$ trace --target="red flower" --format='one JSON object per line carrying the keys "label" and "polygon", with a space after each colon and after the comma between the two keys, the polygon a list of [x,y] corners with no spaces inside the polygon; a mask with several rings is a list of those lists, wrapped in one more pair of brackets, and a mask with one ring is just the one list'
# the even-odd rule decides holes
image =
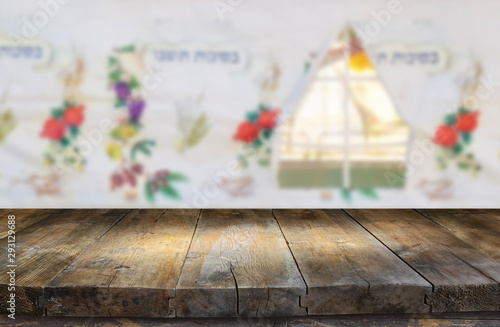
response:
{"label": "red flower", "polygon": [[273,129],[276,125],[277,118],[279,114],[279,109],[275,109],[271,111],[262,111],[257,121],[257,125],[262,128],[271,129]]}
{"label": "red flower", "polygon": [[41,134],[42,137],[46,137],[54,141],[59,141],[64,137],[65,133],[65,127],[63,123],[55,118],[50,118],[45,122],[43,130]]}
{"label": "red flower", "polygon": [[75,127],[80,126],[84,120],[83,110],[84,112],[85,107],[82,105],[75,107],[68,107],[65,111],[63,116],[63,120],[67,125]]}
{"label": "red flower", "polygon": [[235,140],[244,141],[242,142],[250,143],[254,141],[258,138],[260,131],[258,126],[250,122],[246,121],[241,123],[238,127],[237,133],[234,137]]}
{"label": "red flower", "polygon": [[451,127],[447,125],[443,125],[439,126],[435,134],[434,138],[434,142],[442,146],[447,147],[451,147],[455,146],[458,140],[458,134],[456,130]]}
{"label": "red flower", "polygon": [[460,115],[456,123],[455,127],[458,131],[462,132],[469,133],[475,130],[477,126],[478,122],[478,119],[479,111],[475,111],[471,113],[465,113]]}

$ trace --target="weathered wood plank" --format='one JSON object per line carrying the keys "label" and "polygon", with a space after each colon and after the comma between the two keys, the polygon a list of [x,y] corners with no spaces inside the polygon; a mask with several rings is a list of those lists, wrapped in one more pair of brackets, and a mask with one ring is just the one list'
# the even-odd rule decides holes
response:
{"label": "weathered wood plank", "polygon": [[500,262],[500,210],[490,209],[445,210],[440,209],[435,210],[417,210],[422,214],[445,228],[464,241],[474,246]]}
{"label": "weathered wood plank", "polygon": [[445,229],[413,210],[347,210],[347,212],[393,251],[433,284],[434,292],[428,299],[432,312],[471,311],[500,311],[500,263],[455,236]]}
{"label": "weathered wood plank", "polygon": [[171,306],[176,309],[178,317],[249,316],[278,316],[305,315],[307,311],[299,306],[299,297],[305,294],[306,288],[277,223],[273,217],[271,210],[203,210],[183,269],[176,290],[176,297],[171,302]]}
{"label": "weathered wood plank", "polygon": [[175,297],[175,288],[192,238],[199,214],[199,210],[134,210],[129,213],[105,235],[92,245],[46,287],[41,305],[47,307],[47,315],[82,316],[155,317],[174,317],[174,311],[169,308],[169,299]]}
{"label": "weathered wood plank", "polygon": [[84,327],[88,326],[105,327],[160,327],[198,326],[231,327],[255,326],[268,327],[274,326],[279,327],[289,326],[314,327],[322,326],[349,327],[432,327],[450,326],[471,327],[492,327],[500,325],[500,314],[473,313],[474,315],[455,314],[450,317],[435,314],[429,315],[355,315],[351,316],[347,315],[318,317],[287,317],[265,318],[241,318],[181,319],[112,318],[85,318],[63,317],[17,317],[15,321],[0,316],[0,324],[5,326],[20,327],[42,326],[55,327]]}
{"label": "weathered wood plank", "polygon": [[416,313],[429,312],[429,306],[425,305],[425,296],[431,294],[432,286],[412,269],[360,226],[341,210],[273,210],[308,287],[308,294],[301,299],[301,305],[308,308],[308,314],[320,315],[333,314],[383,313]]}
{"label": "weathered wood plank", "polygon": [[[36,306],[38,296],[43,295],[43,287],[66,267],[89,245],[94,242],[122,218],[127,210],[62,210],[21,230],[16,233],[16,308],[17,314],[36,315],[42,314],[43,310]],[[6,313],[6,301],[10,293],[8,289],[9,277],[7,273],[7,237],[0,241],[0,310]]]}
{"label": "weathered wood plank", "polygon": [[0,212],[0,239],[6,237],[8,232],[8,226],[7,221],[9,215],[15,215],[15,231],[18,232],[23,229],[45,218],[55,212],[60,211],[57,209],[14,209],[8,210],[3,208]]}

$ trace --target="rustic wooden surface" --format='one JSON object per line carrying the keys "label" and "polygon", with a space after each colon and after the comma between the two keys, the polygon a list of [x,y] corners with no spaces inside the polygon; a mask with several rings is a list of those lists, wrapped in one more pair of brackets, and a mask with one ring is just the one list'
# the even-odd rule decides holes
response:
{"label": "rustic wooden surface", "polygon": [[[247,317],[224,321],[232,325],[252,322],[272,325],[282,323],[312,325],[378,326],[359,321],[349,320],[332,322],[314,318],[285,320],[265,319],[261,317],[359,313],[500,311],[499,210],[466,211],[462,210],[345,210],[280,210],[227,210],[0,210],[0,218],[5,224],[7,214],[16,214],[16,311],[18,315],[102,316],[125,317]],[[8,286],[7,263],[7,237],[0,238],[0,310],[5,313]],[[453,318],[441,316],[431,321],[420,317],[408,320],[408,326],[438,326],[455,323]],[[156,326],[154,320],[115,319],[101,321],[109,326],[125,321],[133,326]],[[492,326],[491,317],[473,322],[471,326]],[[53,317],[45,320],[52,327],[64,322]],[[37,320],[17,320],[25,325],[37,325]],[[397,326],[389,317],[379,325]],[[188,320],[203,325],[207,320]],[[172,320],[172,325],[181,324],[183,320]]]}
{"label": "rustic wooden surface", "polygon": [[441,314],[413,315],[359,315],[351,316],[347,315],[323,317],[311,317],[244,318],[206,319],[195,318],[189,319],[184,318],[164,319],[124,318],[83,318],[61,317],[17,317],[15,321],[0,316],[0,324],[4,326],[15,327],[45,326],[52,327],[85,327],[89,326],[106,327],[158,327],[162,326],[169,327],[194,326],[239,327],[253,326],[260,327],[290,327],[294,326],[309,327],[329,326],[336,327],[449,327],[453,326],[468,327],[495,327],[500,325],[500,313],[483,313],[445,315]]}
{"label": "rustic wooden surface", "polygon": [[434,287],[434,291],[427,301],[433,312],[474,311],[500,311],[500,263],[457,237],[445,229],[414,210],[346,210],[350,215],[387,246],[429,281]]}
{"label": "rustic wooden surface", "polygon": [[[44,310],[37,305],[37,298],[43,294],[43,288],[65,268],[71,264],[75,258],[120,220],[127,210],[63,210],[53,214],[44,219],[38,221],[27,227],[16,232],[16,285],[16,307],[19,313],[36,315],[43,314]],[[9,293],[7,289],[8,280],[7,269],[7,239],[5,238],[0,241],[0,309],[4,312],[7,297]]]}
{"label": "rustic wooden surface", "polygon": [[199,210],[132,210],[118,224],[93,244],[60,274],[49,283],[45,289],[43,298],[40,304],[47,309],[47,315],[80,316],[110,316],[125,317],[129,316],[162,317],[174,317],[174,312],[169,307],[169,299],[175,297],[175,288],[198,218]]}
{"label": "rustic wooden surface", "polygon": [[14,214],[15,216],[15,230],[18,232],[26,227],[31,225],[38,221],[43,219],[56,212],[60,210],[50,209],[20,209],[14,210],[0,209],[0,239],[7,236],[8,229],[8,225],[7,223],[9,215]]}
{"label": "rustic wooden surface", "polygon": [[306,294],[306,287],[291,255],[279,227],[273,218],[271,210],[203,210],[198,225],[193,241],[177,286],[176,297],[171,302],[179,317],[247,316],[272,316],[305,315],[307,311],[299,306],[299,297]]}
{"label": "rustic wooden surface", "polygon": [[418,210],[424,215],[434,221],[448,230],[463,241],[476,247],[488,255],[500,262],[500,210],[487,209],[471,210],[473,209],[463,210],[444,210]]}
{"label": "rustic wooden surface", "polygon": [[309,314],[324,314],[379,313],[393,312],[410,313],[429,312],[429,307],[424,304],[425,296],[431,294],[433,286],[429,283],[361,227],[341,210],[287,210],[274,210],[277,219],[308,287],[308,294],[302,298],[301,305],[307,307]]}

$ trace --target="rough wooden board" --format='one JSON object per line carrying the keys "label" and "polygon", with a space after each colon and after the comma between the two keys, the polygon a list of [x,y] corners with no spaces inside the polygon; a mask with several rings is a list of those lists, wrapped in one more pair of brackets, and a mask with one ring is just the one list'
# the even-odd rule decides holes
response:
{"label": "rough wooden board", "polygon": [[[62,210],[23,229],[16,233],[16,285],[16,307],[18,314],[37,315],[42,314],[43,310],[37,307],[37,298],[43,294],[43,287],[73,261],[86,247],[94,242],[122,218],[127,210]],[[8,292],[7,257],[7,239],[5,238],[0,241],[0,309],[4,313],[6,309],[5,304],[10,292]]]}
{"label": "rough wooden board", "polygon": [[271,210],[203,210],[176,289],[176,298],[171,300],[171,307],[176,308],[178,317],[199,317],[228,316],[305,315],[307,311],[299,306],[299,297],[305,294],[306,288],[277,223],[273,217]]}
{"label": "rough wooden board", "polygon": [[15,321],[0,316],[0,323],[5,326],[20,327],[37,326],[60,327],[84,327],[88,326],[109,327],[145,327],[174,326],[206,326],[223,327],[264,326],[269,327],[273,326],[278,327],[292,326],[311,327],[325,326],[346,327],[440,327],[450,326],[471,327],[492,327],[500,325],[500,314],[493,315],[482,313],[475,313],[475,315],[464,315],[456,314],[451,317],[436,315],[421,316],[397,315],[370,315],[315,317],[290,317],[268,318],[252,318],[184,319],[155,319],[133,318],[99,318],[47,317],[17,317]]}
{"label": "rough wooden board", "polygon": [[500,210],[490,209],[445,210],[440,209],[438,210],[418,210],[419,212],[445,228],[464,241],[478,248],[482,251],[500,262]]}
{"label": "rough wooden board", "polygon": [[393,251],[433,284],[435,290],[428,300],[428,304],[432,305],[431,312],[474,311],[500,311],[500,263],[455,236],[445,229],[413,210],[347,210],[347,212]]}
{"label": "rough wooden board", "polygon": [[425,305],[425,296],[432,292],[432,286],[412,269],[360,226],[341,210],[273,210],[308,287],[307,295],[302,297],[301,305],[308,308],[308,314],[318,315],[323,314],[386,313],[414,313],[429,312],[429,306]]}
{"label": "rough wooden board", "polygon": [[199,210],[148,210],[132,210],[105,235],[92,245],[46,287],[41,305],[47,308],[47,315],[79,316],[158,317],[174,317],[174,311],[169,308],[169,299],[175,296],[175,287],[192,238],[199,214]]}
{"label": "rough wooden board", "polygon": [[26,227],[35,223],[60,210],[52,209],[18,209],[10,210],[2,209],[0,212],[0,239],[6,237],[9,229],[8,224],[7,225],[9,215],[15,215],[15,232],[18,232]]}

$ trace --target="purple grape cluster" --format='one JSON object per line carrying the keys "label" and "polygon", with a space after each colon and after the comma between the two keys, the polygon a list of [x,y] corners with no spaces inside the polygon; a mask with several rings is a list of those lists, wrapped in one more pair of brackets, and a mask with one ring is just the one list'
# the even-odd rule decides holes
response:
{"label": "purple grape cluster", "polygon": [[127,104],[130,118],[133,122],[137,123],[139,120],[145,107],[145,103],[143,99],[139,98],[135,99],[130,99]]}
{"label": "purple grape cluster", "polygon": [[126,102],[129,97],[131,93],[129,85],[127,82],[119,82],[115,84],[115,92],[118,98],[121,102]]}

